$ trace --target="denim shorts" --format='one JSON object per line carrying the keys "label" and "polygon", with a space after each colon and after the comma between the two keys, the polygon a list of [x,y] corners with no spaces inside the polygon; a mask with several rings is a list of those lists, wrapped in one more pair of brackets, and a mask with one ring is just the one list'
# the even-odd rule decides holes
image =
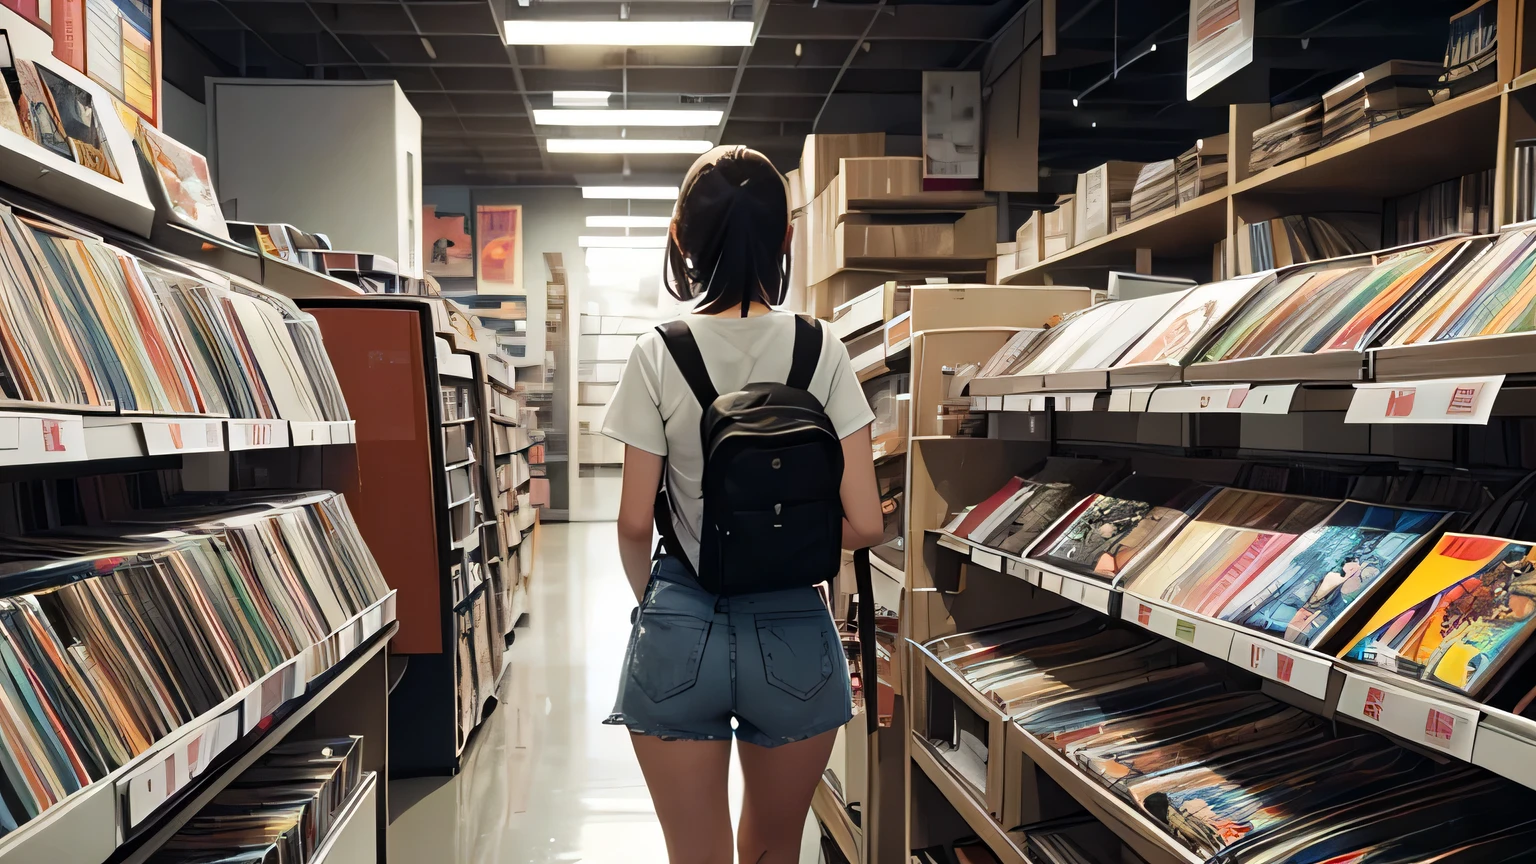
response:
{"label": "denim shorts", "polygon": [[662,558],[655,566],[632,630],[615,710],[605,723],[625,725],[633,733],[678,740],[729,741],[733,735],[744,742],[769,748],[806,739],[846,724],[852,717],[851,690],[847,665],[836,627],[818,592],[812,587],[727,597],[704,592],[675,558]]}

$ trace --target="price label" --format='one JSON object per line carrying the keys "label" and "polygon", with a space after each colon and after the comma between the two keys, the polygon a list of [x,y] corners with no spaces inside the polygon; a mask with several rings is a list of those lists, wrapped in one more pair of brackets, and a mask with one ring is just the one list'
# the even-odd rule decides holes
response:
{"label": "price label", "polygon": [[1111,391],[1108,411],[1113,412],[1126,412],[1139,413],[1146,412],[1156,388],[1148,387],[1146,388],[1118,388]]}
{"label": "price label", "polygon": [[1184,619],[1176,619],[1174,629],[1174,637],[1193,646],[1197,630],[1195,623]]}
{"label": "price label", "polygon": [[1377,423],[1408,423],[1486,425],[1504,381],[1504,375],[1451,379],[1440,379],[1395,383],[1357,383],[1344,422],[1354,424]]}
{"label": "price label", "polygon": [[67,452],[67,445],[65,440],[63,423],[58,420],[43,418],[41,424],[42,445],[45,453],[60,453]]}
{"label": "price label", "polygon": [[1239,413],[1260,414],[1288,414],[1298,384],[1258,386],[1244,384],[1215,385],[1161,388],[1152,393],[1147,410],[1156,413],[1221,414]]}
{"label": "price label", "polygon": [[195,420],[167,421],[146,420],[140,424],[144,436],[146,452],[152,455],[173,455],[181,453],[218,452],[225,448],[221,421]]}
{"label": "price label", "polygon": [[1338,707],[1338,713],[1377,727],[1404,740],[1434,748],[1468,761],[1472,758],[1480,712],[1475,709],[1429,694],[1389,684],[1351,672],[1347,674]]}
{"label": "price label", "polygon": [[230,449],[235,450],[276,448],[289,446],[289,430],[287,421],[277,420],[257,420],[241,419],[229,421]]}
{"label": "price label", "polygon": [[1283,684],[1319,699],[1326,699],[1332,663],[1328,658],[1307,651],[1299,647],[1282,646],[1257,634],[1250,634],[1237,630],[1234,635],[1228,660],[1235,665],[1246,668],[1262,677]]}
{"label": "price label", "polygon": [[1026,394],[1010,394],[1002,397],[1002,410],[1006,412],[1027,413],[1031,411],[1030,402],[1030,397]]}

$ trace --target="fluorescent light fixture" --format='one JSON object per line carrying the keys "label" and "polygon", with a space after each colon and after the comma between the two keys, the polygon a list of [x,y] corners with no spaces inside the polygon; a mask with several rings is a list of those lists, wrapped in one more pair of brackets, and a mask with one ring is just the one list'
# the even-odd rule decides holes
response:
{"label": "fluorescent light fixture", "polygon": [[649,249],[664,249],[667,241],[667,235],[634,236],[599,236],[583,235],[578,238],[578,245],[583,248]]}
{"label": "fluorescent light fixture", "polygon": [[595,108],[606,107],[612,94],[608,91],[553,91],[553,104],[557,107],[588,108]]}
{"label": "fluorescent light fixture", "polygon": [[589,199],[671,200],[675,200],[680,192],[678,186],[582,186],[583,197]]}
{"label": "fluorescent light fixture", "polygon": [[589,228],[670,228],[671,216],[639,216],[619,215],[609,216],[600,215],[586,217],[585,224]]}
{"label": "fluorescent light fixture", "polygon": [[673,109],[623,109],[601,110],[566,109],[534,109],[534,124],[558,126],[653,127],[670,127],[691,126],[710,127],[719,125],[723,112],[715,109],[699,110]]}
{"label": "fluorescent light fixture", "polygon": [[600,154],[671,154],[698,155],[707,151],[714,145],[706,140],[648,139],[597,139],[553,138],[546,141],[549,153]]}
{"label": "fluorescent light fixture", "polygon": [[523,19],[505,22],[506,42],[510,45],[589,45],[635,47],[644,46],[748,46],[752,45],[753,25],[750,21],[561,21]]}

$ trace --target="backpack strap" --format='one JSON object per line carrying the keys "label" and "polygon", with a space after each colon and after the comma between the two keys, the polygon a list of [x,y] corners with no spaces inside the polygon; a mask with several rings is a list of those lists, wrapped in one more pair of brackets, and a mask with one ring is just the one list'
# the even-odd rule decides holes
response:
{"label": "backpack strap", "polygon": [[797,315],[795,319],[795,332],[791,368],[785,384],[800,390],[808,390],[812,379],[816,371],[823,345],[823,336],[819,322],[807,316]]}
{"label": "backpack strap", "polygon": [[685,379],[694,393],[702,409],[707,410],[719,396],[718,392],[713,384],[698,345],[685,320],[675,320],[659,325],[656,329]]}
{"label": "backpack strap", "polygon": [[856,623],[860,652],[862,683],[867,720],[867,734],[875,734],[879,727],[879,716],[878,649],[876,637],[876,616],[869,548],[864,548],[853,552],[855,587],[859,594]]}

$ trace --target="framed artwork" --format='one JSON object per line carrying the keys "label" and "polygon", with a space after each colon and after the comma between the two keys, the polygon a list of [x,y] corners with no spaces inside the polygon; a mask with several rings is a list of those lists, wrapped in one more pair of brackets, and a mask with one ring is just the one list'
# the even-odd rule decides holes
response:
{"label": "framed artwork", "polygon": [[476,204],[475,209],[475,264],[478,294],[523,295],[523,230],[521,205],[486,205]]}
{"label": "framed artwork", "polygon": [[474,242],[470,234],[469,217],[464,213],[439,213],[436,204],[423,206],[422,225],[422,245],[427,254],[424,271],[437,278],[470,278],[474,276]]}

